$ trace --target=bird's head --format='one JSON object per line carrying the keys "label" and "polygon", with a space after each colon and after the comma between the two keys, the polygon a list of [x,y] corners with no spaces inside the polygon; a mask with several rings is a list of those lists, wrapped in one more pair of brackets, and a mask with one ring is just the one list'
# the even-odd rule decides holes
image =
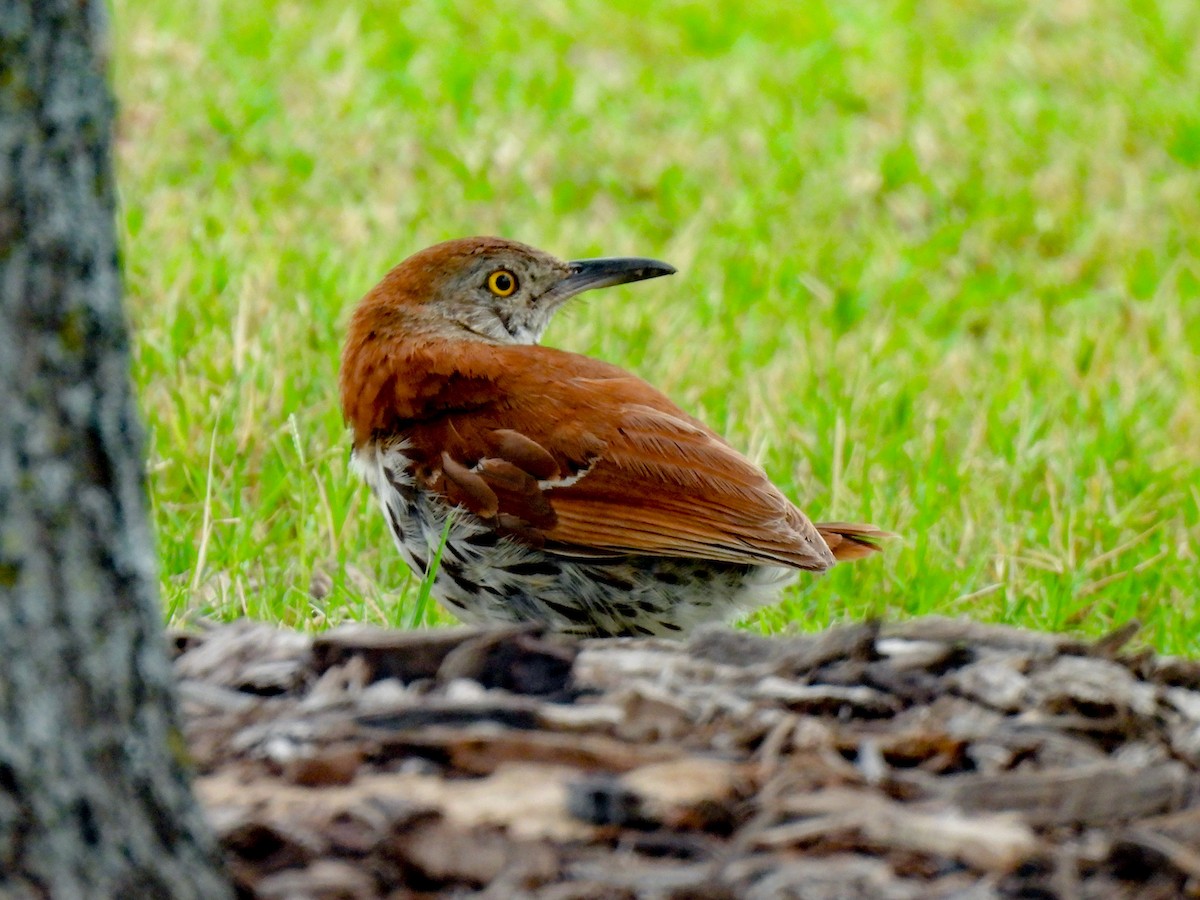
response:
{"label": "bird's head", "polygon": [[608,258],[565,261],[521,243],[493,237],[473,237],[444,242],[418,252],[400,263],[367,295],[360,307],[360,315],[403,319],[408,327],[432,336],[481,340],[509,344],[536,344],[556,311],[570,298],[586,290],[637,281],[674,273],[675,269],[666,263],[646,258]]}

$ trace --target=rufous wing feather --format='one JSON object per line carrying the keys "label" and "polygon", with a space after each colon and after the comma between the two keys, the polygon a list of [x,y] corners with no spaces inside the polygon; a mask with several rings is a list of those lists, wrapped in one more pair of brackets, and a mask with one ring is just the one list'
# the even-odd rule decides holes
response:
{"label": "rufous wing feather", "polygon": [[405,433],[424,483],[482,516],[510,525],[509,530],[561,554],[634,553],[825,570],[836,558],[811,522],[772,485],[764,473],[700,422],[688,416],[649,385],[606,363],[548,348],[495,346],[474,354],[464,375],[474,383],[488,379],[496,385],[495,400],[481,403],[478,396],[427,421],[412,421]]}

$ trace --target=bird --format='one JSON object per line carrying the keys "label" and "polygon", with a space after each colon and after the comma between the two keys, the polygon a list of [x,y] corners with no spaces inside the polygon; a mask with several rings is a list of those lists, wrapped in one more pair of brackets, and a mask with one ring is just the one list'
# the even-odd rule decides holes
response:
{"label": "bird", "polygon": [[472,236],[427,247],[402,261],[362,298],[349,319],[339,373],[341,409],[352,436],[351,465],[371,488],[403,559],[419,578],[432,578],[431,595],[457,619],[467,624],[533,623],[583,637],[634,636],[682,637],[701,624],[726,621],[772,601],[803,571],[816,573],[875,552],[889,534],[871,525],[841,522],[815,524],[773,484],[761,468],[646,382],[613,364],[538,343],[553,317],[570,299],[586,291],[674,274],[674,267],[652,258],[620,257],[565,261],[515,240]]}

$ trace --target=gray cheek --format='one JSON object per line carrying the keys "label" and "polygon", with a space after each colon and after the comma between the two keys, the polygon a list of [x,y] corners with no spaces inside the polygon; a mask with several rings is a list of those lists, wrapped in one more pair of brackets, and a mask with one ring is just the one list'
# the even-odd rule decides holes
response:
{"label": "gray cheek", "polygon": [[486,307],[476,307],[463,311],[456,319],[470,331],[482,336],[504,343],[512,342],[512,338],[507,327],[507,324],[496,310]]}
{"label": "gray cheek", "polygon": [[537,344],[541,337],[542,330],[533,330],[525,328],[518,328],[511,334],[514,344],[531,345]]}
{"label": "gray cheek", "polygon": [[507,323],[509,333],[515,342],[523,344],[536,344],[541,338],[549,323],[549,316],[537,308],[522,307],[517,310],[513,311],[511,321]]}

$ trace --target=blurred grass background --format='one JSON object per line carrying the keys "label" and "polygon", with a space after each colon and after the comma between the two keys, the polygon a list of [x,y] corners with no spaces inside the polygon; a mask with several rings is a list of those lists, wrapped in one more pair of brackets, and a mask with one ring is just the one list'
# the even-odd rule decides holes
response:
{"label": "blurred grass background", "polygon": [[248,614],[306,628],[347,619],[406,624],[416,591],[364,489],[350,475],[335,389],[341,330],[352,304],[403,256],[437,240],[471,234],[504,234],[566,256],[634,254],[662,257],[681,269],[675,278],[593,294],[553,325],[546,341],[633,369],[746,450],[815,518],[869,520],[905,536],[883,556],[807,583],[750,622],[769,631],[874,615],[942,613],[1094,634],[1135,616],[1162,650],[1198,652],[1200,498],[1200,5],[1193,0],[1009,2],[582,2],[269,2],[113,0],[124,251],[165,595],[173,619]]}

